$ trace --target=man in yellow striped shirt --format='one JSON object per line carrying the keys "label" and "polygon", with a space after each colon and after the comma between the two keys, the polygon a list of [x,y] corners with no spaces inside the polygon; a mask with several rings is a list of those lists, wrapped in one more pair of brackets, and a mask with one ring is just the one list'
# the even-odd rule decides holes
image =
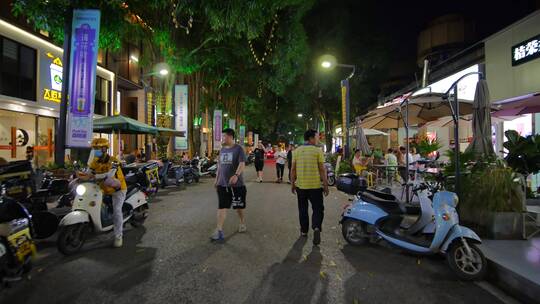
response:
{"label": "man in yellow striped shirt", "polygon": [[326,197],[329,192],[326,171],[324,165],[324,158],[322,150],[317,146],[319,139],[317,131],[310,129],[305,132],[304,136],[305,144],[297,148],[293,153],[291,175],[292,193],[297,195],[298,203],[300,227],[302,237],[307,237],[309,227],[308,202],[311,202],[313,211],[312,218],[312,229],[314,230],[313,245],[320,245],[320,236],[324,215],[323,192]]}

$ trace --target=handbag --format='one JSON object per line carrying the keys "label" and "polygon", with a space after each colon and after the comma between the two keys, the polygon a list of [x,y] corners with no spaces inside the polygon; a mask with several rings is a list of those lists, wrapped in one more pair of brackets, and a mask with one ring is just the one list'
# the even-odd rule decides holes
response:
{"label": "handbag", "polygon": [[230,187],[232,195],[232,203],[231,205],[233,209],[245,208],[245,201],[243,201],[241,196],[235,194],[234,189],[233,187]]}

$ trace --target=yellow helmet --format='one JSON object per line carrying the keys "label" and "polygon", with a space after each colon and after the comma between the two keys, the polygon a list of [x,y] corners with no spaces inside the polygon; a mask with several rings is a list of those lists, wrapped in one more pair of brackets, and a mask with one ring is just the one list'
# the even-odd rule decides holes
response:
{"label": "yellow helmet", "polygon": [[92,148],[97,149],[103,148],[104,147],[109,148],[109,141],[105,138],[94,138],[91,143]]}

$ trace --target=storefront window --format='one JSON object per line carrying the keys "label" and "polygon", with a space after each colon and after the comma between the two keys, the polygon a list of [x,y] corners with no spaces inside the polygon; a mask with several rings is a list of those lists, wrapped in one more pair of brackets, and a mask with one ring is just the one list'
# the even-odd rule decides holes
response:
{"label": "storefront window", "polygon": [[[34,146],[36,135],[35,131],[36,125],[36,116],[32,114],[21,113],[9,111],[0,110],[0,157],[1,157],[8,161],[23,160],[26,158],[26,151],[27,147]],[[12,149],[12,144],[13,138],[15,141],[15,150]]]}
{"label": "storefront window", "polygon": [[36,51],[17,42],[0,36],[0,94],[35,101],[36,99]]}
{"label": "storefront window", "polygon": [[35,162],[38,167],[44,166],[50,163],[54,162],[54,145],[55,123],[56,120],[54,118],[46,117],[38,117],[38,134],[37,143],[34,154],[35,156]]}
{"label": "storefront window", "polygon": [[96,79],[95,102],[94,113],[100,115],[107,115],[107,107],[110,100],[109,93],[110,81],[106,80],[101,77],[97,76]]}

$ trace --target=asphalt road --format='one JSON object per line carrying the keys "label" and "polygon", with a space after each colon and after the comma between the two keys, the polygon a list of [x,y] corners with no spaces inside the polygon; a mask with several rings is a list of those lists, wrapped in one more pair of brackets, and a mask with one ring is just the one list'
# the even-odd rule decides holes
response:
{"label": "asphalt road", "polygon": [[152,202],[150,215],[144,228],[127,228],[123,249],[111,249],[112,235],[101,235],[93,239],[79,255],[64,257],[56,251],[54,239],[39,242],[40,252],[30,277],[11,288],[0,291],[0,303],[194,303],[450,303],[501,303],[497,298],[474,283],[457,281],[442,258],[418,258],[380,244],[361,247],[351,247],[343,240],[338,222],[342,206],[348,199],[333,188],[325,202],[326,210],[321,247],[312,247],[310,231],[309,239],[299,238],[296,199],[290,192],[289,184],[274,184],[274,164],[268,162],[265,167],[267,181],[261,184],[254,182],[254,167],[247,167],[248,204],[247,215],[248,232],[244,234],[236,233],[238,221],[236,215],[230,211],[225,228],[226,242],[222,244],[209,243],[209,237],[214,228],[217,200],[211,179],[203,179],[201,183],[180,191],[165,190]]}

